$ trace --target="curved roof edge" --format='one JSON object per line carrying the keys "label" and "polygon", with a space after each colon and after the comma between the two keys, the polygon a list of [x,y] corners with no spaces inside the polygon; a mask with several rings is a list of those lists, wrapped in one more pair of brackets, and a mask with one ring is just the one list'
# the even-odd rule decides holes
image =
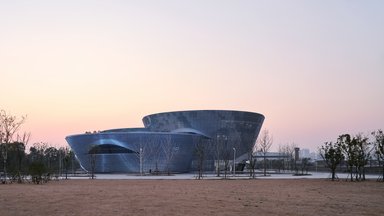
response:
{"label": "curved roof edge", "polygon": [[246,113],[258,115],[262,116],[264,118],[266,117],[263,114],[255,112],[248,111],[236,110],[228,110],[210,109],[204,109],[200,110],[189,110],[171,111],[155,113],[146,115],[141,119],[147,118],[145,117],[152,116],[162,114],[178,113],[193,112],[202,112],[207,111],[212,112],[227,112],[242,113]]}
{"label": "curved roof edge", "polygon": [[105,132],[91,133],[75,134],[66,136],[65,138],[68,142],[68,139],[75,137],[86,136],[104,135],[115,134],[115,135],[122,134],[137,134],[156,135],[167,135],[186,136],[193,136],[204,137],[206,138],[207,136],[203,134],[195,133],[176,132],[158,132],[148,131],[142,130],[144,131],[128,131],[110,132]]}
{"label": "curved roof edge", "polygon": [[119,132],[139,132],[143,131],[144,132],[148,131],[148,129],[144,127],[139,127],[137,128],[121,128],[109,129],[101,131],[100,133],[104,133]]}

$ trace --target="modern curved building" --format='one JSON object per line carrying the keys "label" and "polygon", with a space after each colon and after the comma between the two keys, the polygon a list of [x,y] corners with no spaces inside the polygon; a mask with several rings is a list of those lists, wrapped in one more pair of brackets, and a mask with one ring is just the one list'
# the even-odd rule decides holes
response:
{"label": "modern curved building", "polygon": [[68,136],[65,138],[85,171],[90,171],[93,165],[95,172],[153,172],[157,171],[164,172],[189,172],[193,162],[196,158],[195,153],[198,145],[203,145],[207,160],[218,160],[226,159],[230,154],[233,159],[233,148],[238,156],[245,154],[253,147],[265,118],[262,114],[250,112],[221,110],[192,110],[160,113],[149,115],[143,118],[144,128],[124,128],[107,130],[95,133],[88,133]]}

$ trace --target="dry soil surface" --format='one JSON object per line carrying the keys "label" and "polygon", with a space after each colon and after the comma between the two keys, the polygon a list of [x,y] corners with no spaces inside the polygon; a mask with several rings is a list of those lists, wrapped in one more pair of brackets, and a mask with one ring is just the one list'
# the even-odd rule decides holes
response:
{"label": "dry soil surface", "polygon": [[333,181],[321,179],[316,180],[310,179],[276,180],[176,180],[102,180],[68,180],[52,181],[42,185],[26,184],[18,184],[0,185],[0,215],[152,215],[384,215],[384,183],[375,181],[357,182]]}

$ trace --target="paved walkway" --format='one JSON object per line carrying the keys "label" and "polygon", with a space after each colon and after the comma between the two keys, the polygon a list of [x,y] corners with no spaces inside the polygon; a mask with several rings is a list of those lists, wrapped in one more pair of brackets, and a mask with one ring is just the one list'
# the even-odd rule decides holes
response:
{"label": "paved walkway", "polygon": [[[186,174],[176,174],[168,176],[169,175],[146,175],[142,176],[135,174],[96,174],[96,179],[137,179],[135,180],[144,179],[154,180],[157,179],[167,179],[172,180],[182,179],[186,180],[191,179],[189,180],[197,179],[197,174],[190,173]],[[259,174],[256,175],[256,179],[330,179],[331,176],[330,173],[317,172],[313,172],[308,175],[295,176],[291,173],[281,174],[270,174],[266,176]],[[249,179],[249,175],[245,174],[237,174],[234,176],[231,174],[226,176],[229,179]],[[224,177],[223,173],[219,178],[214,174],[205,174],[202,179],[223,179]],[[349,175],[345,173],[341,173],[336,175],[340,179],[347,179]],[[366,179],[373,179],[375,180],[379,178],[379,175],[366,175]],[[90,179],[86,175],[81,177],[70,177],[70,179]]]}

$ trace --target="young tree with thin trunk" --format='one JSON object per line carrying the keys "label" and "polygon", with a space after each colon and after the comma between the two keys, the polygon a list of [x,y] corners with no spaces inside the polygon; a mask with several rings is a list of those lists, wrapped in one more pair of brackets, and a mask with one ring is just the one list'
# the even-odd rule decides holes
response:
{"label": "young tree with thin trunk", "polygon": [[336,177],[336,169],[337,167],[341,162],[344,158],[343,152],[342,151],[342,147],[340,143],[338,142],[334,144],[331,142],[327,142],[322,146],[320,147],[319,152],[321,156],[331,171],[332,177],[331,176],[332,181],[334,181]]}
{"label": "young tree with thin trunk", "polygon": [[18,183],[22,183],[23,179],[22,177],[23,165],[23,161],[25,157],[25,147],[24,143],[20,142],[13,142],[9,144],[4,144],[2,145],[7,145],[7,171],[12,181],[16,181]]}
{"label": "young tree with thin trunk", "polygon": [[284,169],[291,170],[295,169],[294,168],[294,156],[295,148],[297,148],[297,145],[294,143],[288,144],[288,143],[279,147],[279,151],[284,157]]}
{"label": "young tree with thin trunk", "polygon": [[287,152],[287,153],[289,157],[289,161],[290,171],[295,170],[296,166],[295,159],[294,154],[295,156],[295,149],[299,147],[298,146],[296,143],[292,142],[292,143],[288,145]]}
{"label": "young tree with thin trunk", "polygon": [[88,157],[90,166],[90,170],[89,170],[91,175],[91,179],[95,179],[96,163],[96,159],[98,151],[99,151],[98,146],[94,145],[91,145],[89,150],[88,153]]}
{"label": "young tree with thin trunk", "polygon": [[31,175],[33,184],[34,183],[39,184],[43,182],[43,174],[46,173],[46,166],[44,162],[46,158],[45,152],[48,147],[48,143],[44,143],[40,142],[42,143],[34,143],[32,147],[30,147],[30,152],[28,156],[29,160],[29,175]]}
{"label": "young tree with thin trunk", "polygon": [[[280,157],[283,157],[283,159],[278,159],[282,161],[281,168],[284,173],[286,168],[285,157],[286,157],[285,146],[284,146],[280,144],[279,144],[278,148],[278,152]],[[280,173],[280,170],[279,171]]]}
{"label": "young tree with thin trunk", "polygon": [[17,148],[18,169],[17,176],[18,174],[18,182],[21,183],[22,181],[22,175],[23,163],[22,163],[25,156],[26,155],[25,150],[28,145],[30,139],[31,133],[24,132],[22,135],[17,134],[17,140],[16,142],[24,144],[22,145],[18,145]]}
{"label": "young tree with thin trunk", "polygon": [[161,145],[163,152],[165,156],[165,168],[168,175],[171,175],[170,165],[174,155],[175,150],[174,152],[175,145],[174,141],[172,139],[171,135],[167,135],[163,140],[163,144]]}
{"label": "young tree with thin trunk", "polygon": [[382,176],[381,180],[384,181],[384,134],[382,130],[379,130],[372,132],[373,137],[374,135],[374,147],[375,151],[379,164],[383,165],[382,166]]}
{"label": "young tree with thin trunk", "polygon": [[60,148],[60,151],[63,155],[63,159],[62,159],[64,167],[65,175],[65,179],[68,179],[68,168],[69,170],[72,154],[71,150],[69,148],[65,147],[66,148]]}
{"label": "young tree with thin trunk", "polygon": [[21,119],[19,119],[15,116],[9,114],[4,110],[0,110],[0,137],[1,151],[1,155],[3,159],[3,165],[4,179],[3,183],[7,181],[7,166],[8,148],[9,144],[13,142],[14,140],[14,136],[17,132],[22,124],[24,123],[26,118],[25,116],[21,116]]}
{"label": "young tree with thin trunk", "polygon": [[231,145],[229,141],[227,135],[223,141],[223,143],[221,151],[221,158],[224,162],[224,179],[228,178],[227,177],[229,166],[229,162],[232,157],[231,158],[232,149],[230,145]]}
{"label": "young tree with thin trunk", "polygon": [[229,167],[230,169],[229,165],[232,164],[232,174],[235,175],[236,173],[236,156],[240,156],[238,155],[236,155],[236,151],[238,151],[241,147],[241,138],[239,132],[237,132],[235,128],[230,128],[228,137],[227,142],[225,146],[225,153],[222,155],[226,156],[224,157],[226,170],[230,170]]}
{"label": "young tree with thin trunk", "polygon": [[368,141],[368,137],[361,134],[357,134],[353,139],[353,141],[357,147],[357,153],[356,164],[355,164],[357,172],[355,180],[366,180],[365,177],[365,167],[368,163],[370,156],[372,150],[370,141],[369,143]]}
{"label": "young tree with thin trunk", "polygon": [[198,178],[199,180],[203,178],[204,168],[204,163],[209,146],[210,148],[211,141],[206,139],[196,138],[195,137],[193,138],[196,144],[195,145],[195,150],[194,152],[196,156],[197,160]]}
{"label": "young tree with thin trunk", "polygon": [[139,162],[139,173],[140,175],[144,175],[145,174],[144,170],[144,164],[148,163],[147,162],[147,157],[145,157],[147,153],[147,149],[149,147],[143,143],[146,143],[144,139],[143,141],[143,137],[140,137],[139,144],[139,149],[136,150],[136,155]]}
{"label": "young tree with thin trunk", "polygon": [[252,147],[251,146],[249,151],[248,149],[248,158],[250,173],[250,178],[254,178],[253,179],[256,177],[255,172],[256,167],[256,163],[257,161],[255,156],[254,158],[254,154],[257,150],[256,151],[257,147],[257,143],[256,141]]}
{"label": "young tree with thin trunk", "polygon": [[343,134],[342,136],[341,134],[337,140],[337,142],[341,147],[343,151],[346,161],[348,165],[349,174],[350,176],[350,180],[353,181],[354,179],[354,174],[358,175],[357,174],[357,172],[355,172],[354,166],[356,165],[358,157],[358,148],[356,140],[355,140],[348,134]]}
{"label": "young tree with thin trunk", "polygon": [[[159,143],[158,138],[152,136],[149,136],[142,139],[144,140],[140,140],[141,144],[140,143],[141,153],[139,148],[137,151],[138,151],[137,157],[138,155],[139,162],[139,164],[141,159],[141,166],[142,172],[148,172],[152,174],[158,175],[160,173],[159,166],[163,166],[161,168],[167,169],[166,168],[166,160],[159,160],[165,157],[165,154],[164,149],[162,146],[163,143]],[[161,142],[165,142],[163,137],[161,141]]]}
{"label": "young tree with thin trunk", "polygon": [[261,135],[258,140],[258,144],[259,150],[262,154],[263,156],[263,162],[264,176],[266,176],[266,168],[267,170],[266,161],[266,155],[271,147],[273,143],[273,137],[270,135],[268,130],[266,129],[264,129],[261,134]]}
{"label": "young tree with thin trunk", "polygon": [[221,170],[220,167],[220,163],[222,159],[222,155],[224,146],[225,143],[227,138],[224,134],[218,133],[217,133],[215,141],[213,145],[212,146],[214,154],[214,156],[216,164],[216,176],[219,177],[220,177]]}

